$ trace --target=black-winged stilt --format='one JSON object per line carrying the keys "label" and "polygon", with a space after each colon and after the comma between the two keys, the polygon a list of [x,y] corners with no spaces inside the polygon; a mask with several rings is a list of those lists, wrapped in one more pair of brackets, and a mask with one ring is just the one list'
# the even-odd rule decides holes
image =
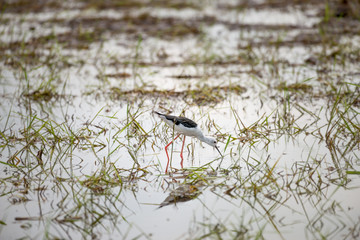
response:
{"label": "black-winged stilt", "polygon": [[184,135],[183,142],[180,155],[181,159],[181,163],[180,164],[183,169],[183,150],[186,136],[189,136],[194,137],[198,139],[203,142],[204,142],[213,147],[215,147],[220,154],[222,157],[222,155],[216,144],[217,144],[217,142],[215,138],[209,137],[204,136],[202,132],[196,123],[190,119],[184,117],[168,115],[153,111],[155,113],[169,126],[179,133],[172,141],[165,146],[165,149],[168,160],[165,172],[166,174],[167,172],[170,160],[167,149],[181,134]]}

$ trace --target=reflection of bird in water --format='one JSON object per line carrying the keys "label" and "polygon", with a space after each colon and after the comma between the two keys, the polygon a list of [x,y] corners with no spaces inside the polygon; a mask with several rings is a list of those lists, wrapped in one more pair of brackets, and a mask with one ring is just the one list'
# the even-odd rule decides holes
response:
{"label": "reflection of bird in water", "polygon": [[172,191],[166,199],[160,204],[159,208],[172,204],[176,204],[175,205],[179,202],[184,202],[192,200],[196,198],[201,194],[201,190],[199,189],[201,184],[192,185],[190,184],[184,184]]}
{"label": "reflection of bird in water", "polygon": [[169,115],[164,114],[154,111],[165,123],[179,133],[172,141],[165,146],[165,149],[168,160],[165,172],[166,174],[167,172],[170,160],[167,149],[172,142],[175,140],[182,134],[184,135],[183,142],[180,155],[181,159],[181,167],[183,167],[183,150],[186,136],[189,136],[194,137],[200,140],[201,141],[206,143],[211,146],[215,147],[220,154],[222,157],[222,155],[216,144],[217,144],[217,142],[215,138],[209,137],[204,136],[202,132],[196,123],[190,119],[184,117],[180,117]]}

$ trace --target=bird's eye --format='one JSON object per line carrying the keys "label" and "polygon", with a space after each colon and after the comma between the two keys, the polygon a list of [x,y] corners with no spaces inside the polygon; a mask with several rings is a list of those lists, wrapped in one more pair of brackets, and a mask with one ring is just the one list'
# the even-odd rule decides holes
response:
{"label": "bird's eye", "polygon": [[216,144],[218,142],[215,140],[212,142]]}

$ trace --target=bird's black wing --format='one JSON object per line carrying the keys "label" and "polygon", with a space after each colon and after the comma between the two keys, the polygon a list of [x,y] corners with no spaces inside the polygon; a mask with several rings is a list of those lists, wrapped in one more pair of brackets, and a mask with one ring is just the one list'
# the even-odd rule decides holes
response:
{"label": "bird's black wing", "polygon": [[197,127],[197,123],[196,123],[190,119],[189,119],[185,117],[175,117],[175,124],[178,125],[180,123],[186,127],[189,128],[195,128]]}
{"label": "bird's black wing", "polygon": [[178,117],[176,116],[163,114],[155,111],[153,112],[155,113],[166,118],[168,120],[172,122],[176,125],[182,124],[184,126],[188,128],[195,128],[197,127],[197,123],[192,120],[185,117]]}
{"label": "bird's black wing", "polygon": [[171,115],[168,115],[156,112],[157,111],[154,111],[156,114],[164,116],[167,120],[171,121],[177,125],[181,124],[186,127],[189,128],[193,128],[197,127],[197,123],[196,123],[190,119],[189,119],[185,117],[179,117]]}

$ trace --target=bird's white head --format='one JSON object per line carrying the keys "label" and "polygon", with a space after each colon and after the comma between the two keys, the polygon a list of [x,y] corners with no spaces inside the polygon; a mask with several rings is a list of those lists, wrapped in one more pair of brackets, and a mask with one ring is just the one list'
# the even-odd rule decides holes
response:
{"label": "bird's white head", "polygon": [[217,146],[217,142],[215,138],[209,137],[205,137],[204,140],[204,142],[213,147],[216,147]]}

